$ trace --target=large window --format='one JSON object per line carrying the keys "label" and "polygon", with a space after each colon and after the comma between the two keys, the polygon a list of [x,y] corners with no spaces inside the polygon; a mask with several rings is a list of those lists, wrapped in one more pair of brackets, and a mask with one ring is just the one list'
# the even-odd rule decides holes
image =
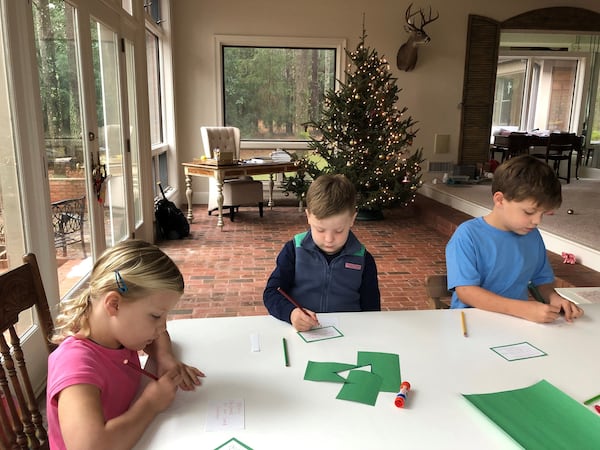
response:
{"label": "large window", "polygon": [[304,147],[310,136],[304,125],[308,121],[317,120],[322,109],[325,93],[336,88],[336,80],[341,79],[344,56],[344,41],[339,39],[294,39],[217,36],[217,50],[221,72],[220,84],[222,124],[240,128],[244,147],[277,147],[283,144],[287,147]]}

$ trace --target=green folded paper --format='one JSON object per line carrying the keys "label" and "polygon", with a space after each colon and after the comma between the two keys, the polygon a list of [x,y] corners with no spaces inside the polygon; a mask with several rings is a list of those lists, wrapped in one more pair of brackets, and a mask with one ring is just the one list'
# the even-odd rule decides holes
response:
{"label": "green folded paper", "polygon": [[543,380],[529,387],[508,391],[485,394],[462,395],[492,420],[522,446],[528,450],[567,449],[600,449],[600,417],[566,394],[545,380]]}

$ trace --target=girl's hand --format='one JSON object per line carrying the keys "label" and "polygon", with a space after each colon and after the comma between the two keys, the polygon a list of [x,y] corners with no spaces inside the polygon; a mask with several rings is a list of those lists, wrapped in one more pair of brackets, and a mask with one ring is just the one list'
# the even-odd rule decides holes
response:
{"label": "girl's hand", "polygon": [[177,359],[171,354],[163,354],[157,362],[158,373],[161,374],[174,371],[181,377],[181,381],[178,384],[180,389],[187,391],[195,390],[196,386],[201,385],[201,378],[205,377],[204,373],[195,367],[185,364]]}
{"label": "girl's hand", "polygon": [[173,402],[178,386],[182,380],[182,376],[175,368],[165,373],[156,381],[149,382],[144,389],[140,397],[140,401],[144,401],[147,405],[153,409],[156,414],[164,410]]}

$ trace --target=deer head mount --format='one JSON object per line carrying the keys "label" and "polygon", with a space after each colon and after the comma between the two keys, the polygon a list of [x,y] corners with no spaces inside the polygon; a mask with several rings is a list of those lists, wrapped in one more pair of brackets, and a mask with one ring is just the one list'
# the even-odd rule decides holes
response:
{"label": "deer head mount", "polygon": [[[430,6],[427,19],[422,8],[415,12],[411,12],[412,2],[408,7],[405,13],[405,20],[406,22],[405,29],[409,34],[409,38],[400,48],[397,54],[397,65],[398,69],[406,71],[412,71],[416,65],[418,54],[418,46],[429,43],[430,38],[424,30],[425,26],[439,18],[439,12],[433,18]],[[417,25],[415,18],[418,14],[420,20]]]}

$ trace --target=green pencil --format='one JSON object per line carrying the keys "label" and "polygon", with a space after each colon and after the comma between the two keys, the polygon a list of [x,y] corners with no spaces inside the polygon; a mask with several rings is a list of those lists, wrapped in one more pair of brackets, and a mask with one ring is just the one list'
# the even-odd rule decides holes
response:
{"label": "green pencil", "polygon": [[282,338],[283,347],[284,357],[285,366],[288,367],[289,367],[289,360],[288,356],[287,343],[285,338]]}
{"label": "green pencil", "polygon": [[600,394],[599,394],[583,402],[585,406],[586,405],[589,405],[594,402],[600,399]]}
{"label": "green pencil", "polygon": [[545,304],[546,302],[545,300],[533,282],[530,281],[528,285],[529,290],[532,295],[537,301]]}

